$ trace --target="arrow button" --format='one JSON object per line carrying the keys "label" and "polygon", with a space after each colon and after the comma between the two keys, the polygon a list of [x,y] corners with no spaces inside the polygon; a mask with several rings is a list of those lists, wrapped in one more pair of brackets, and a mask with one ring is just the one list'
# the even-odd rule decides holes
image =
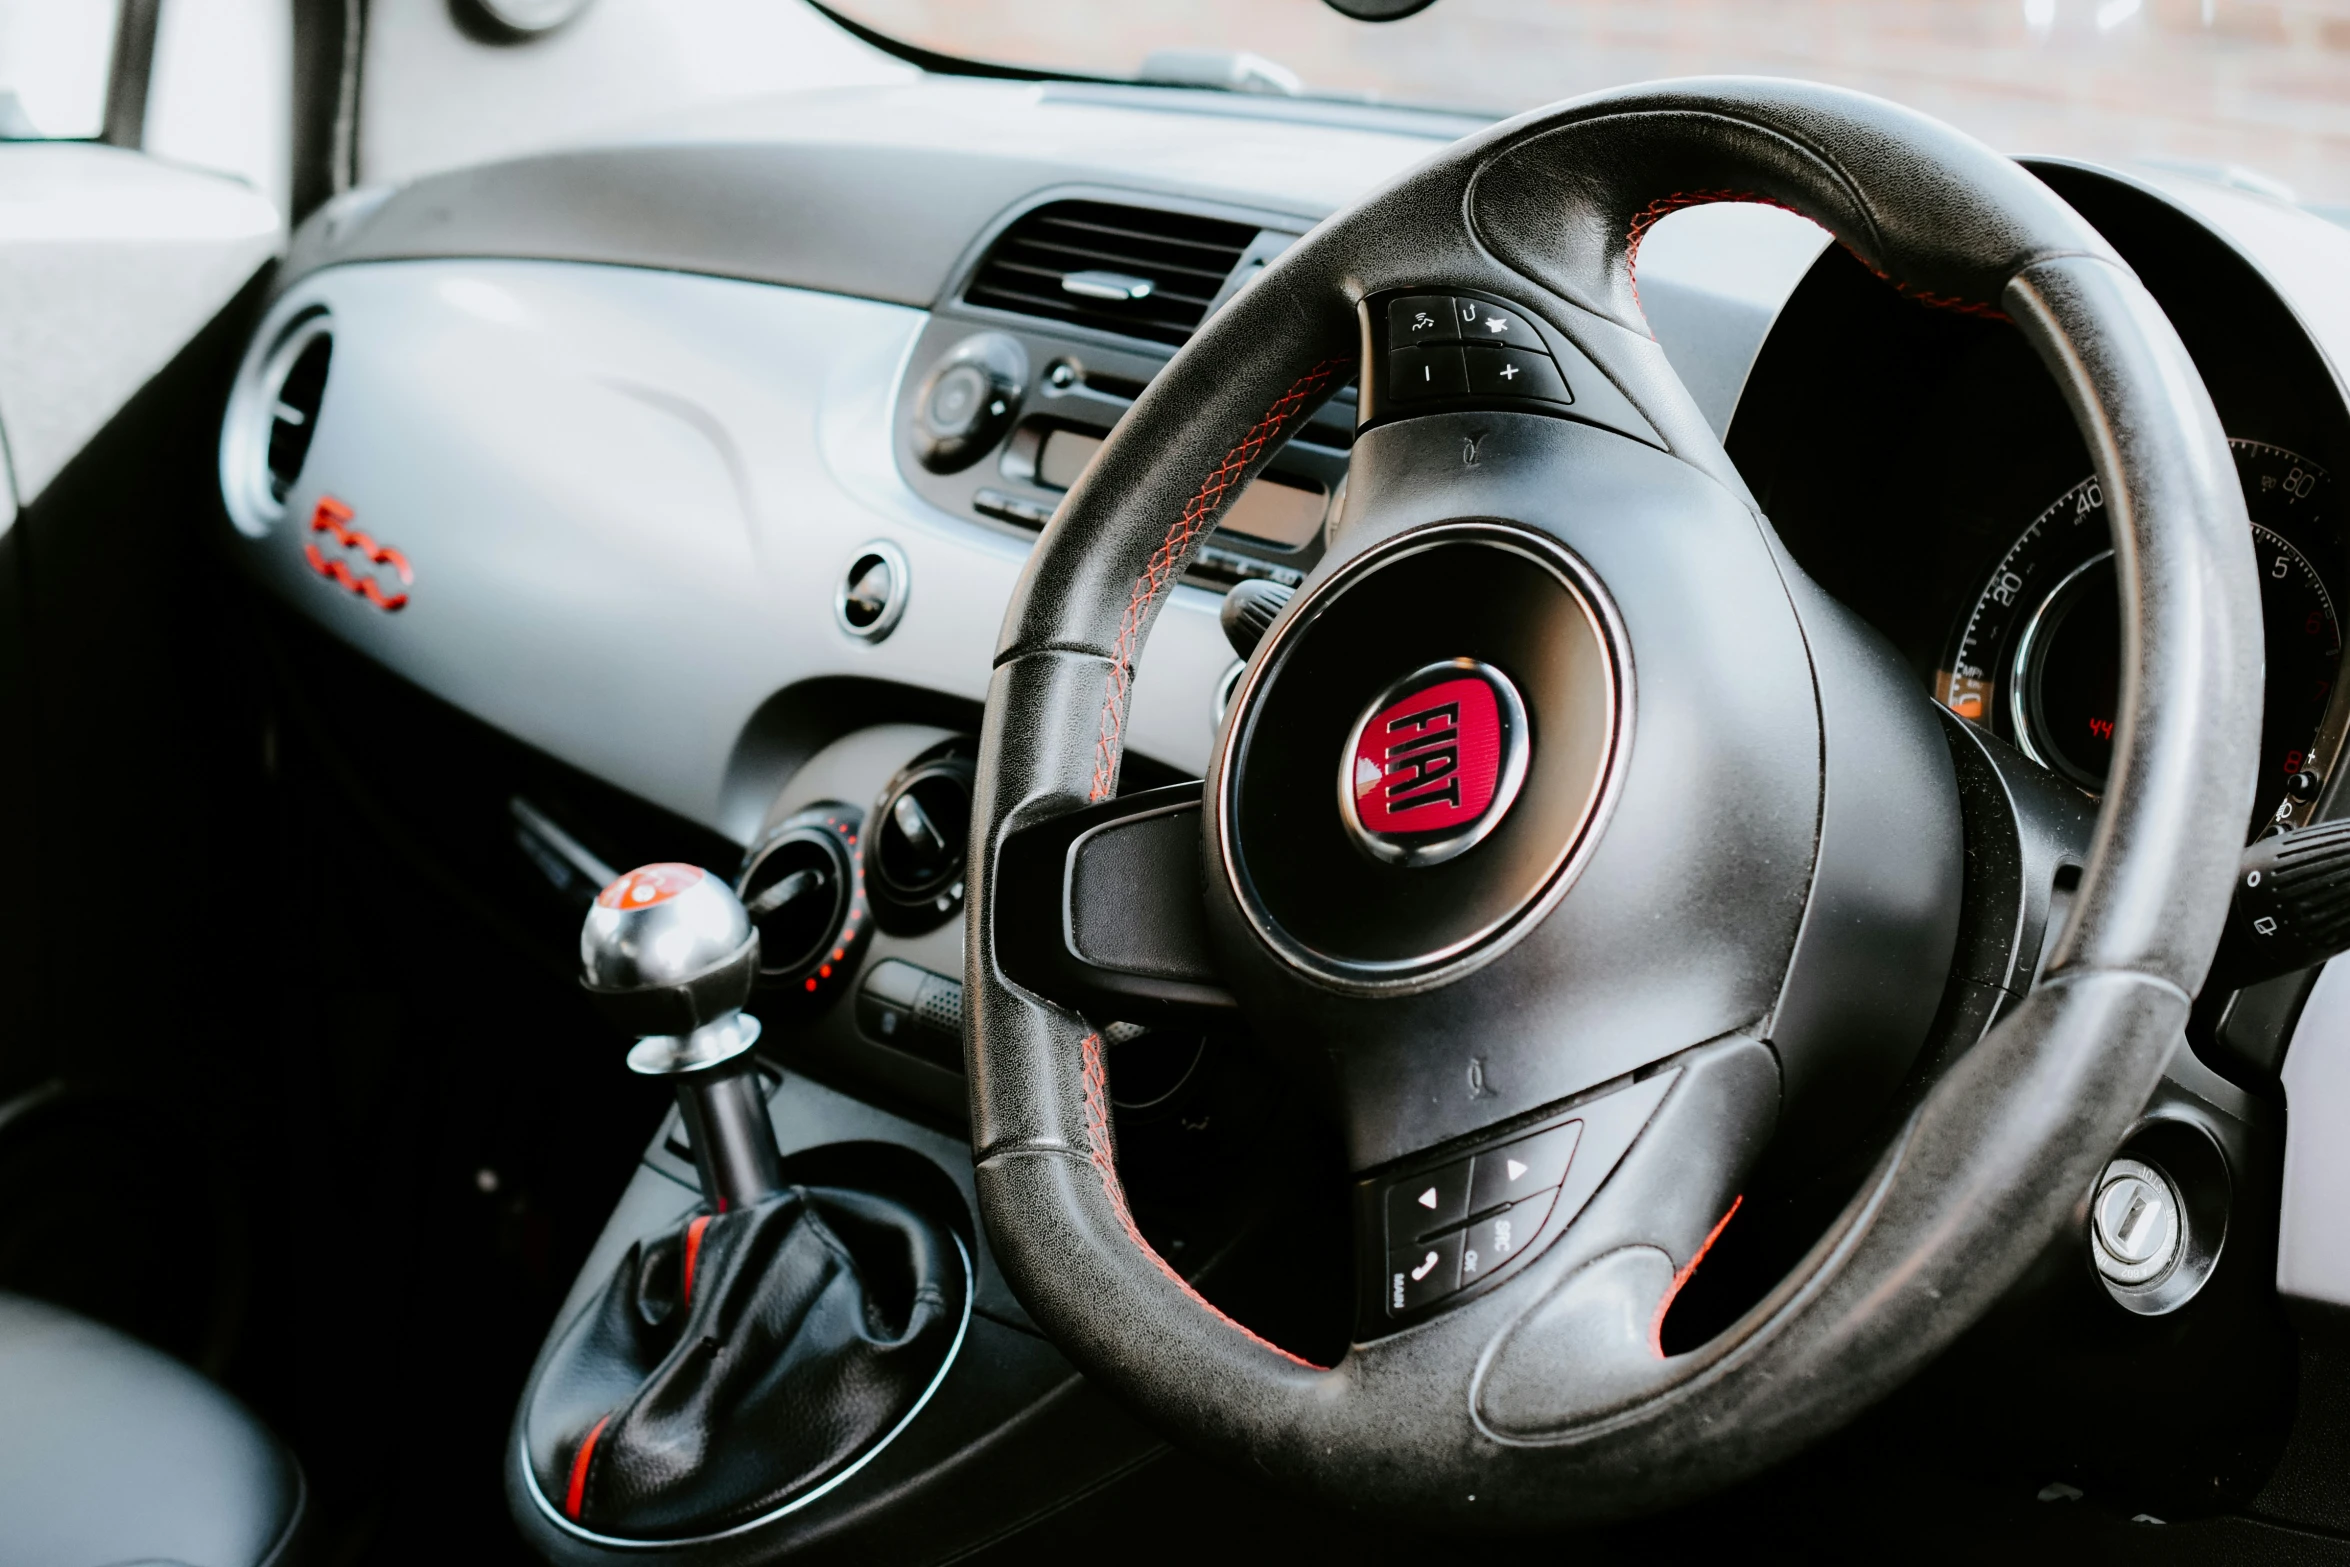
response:
{"label": "arrow button", "polygon": [[1463,1159],[1441,1168],[1398,1179],[1387,1187],[1385,1198],[1387,1244],[1398,1251],[1408,1248],[1420,1238],[1457,1226],[1467,1217],[1471,1161]]}
{"label": "arrow button", "polygon": [[1577,1120],[1476,1156],[1468,1212],[1477,1214],[1558,1186],[1564,1179],[1583,1125]]}

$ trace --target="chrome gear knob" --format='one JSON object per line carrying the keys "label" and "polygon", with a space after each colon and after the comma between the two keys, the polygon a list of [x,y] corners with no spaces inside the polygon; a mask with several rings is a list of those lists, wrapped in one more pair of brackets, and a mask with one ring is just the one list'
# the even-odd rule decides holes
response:
{"label": "chrome gear knob", "polygon": [[760,1036],[760,1020],[743,1012],[759,969],[759,936],[740,900],[725,881],[695,866],[665,861],[630,870],[600,890],[581,929],[582,984],[608,1018],[637,1038],[626,1057],[633,1072],[672,1078],[706,1198],[721,1212],[751,1205],[780,1189],[779,1158],[751,1050]]}
{"label": "chrome gear knob", "polygon": [[695,866],[664,861],[622,874],[598,893],[579,937],[583,985],[610,1019],[640,1039],[629,1055],[630,1068],[646,1075],[671,1075],[705,1069],[749,1050],[759,1033],[757,1020],[742,1014],[758,969],[758,936],[743,905],[723,880]]}

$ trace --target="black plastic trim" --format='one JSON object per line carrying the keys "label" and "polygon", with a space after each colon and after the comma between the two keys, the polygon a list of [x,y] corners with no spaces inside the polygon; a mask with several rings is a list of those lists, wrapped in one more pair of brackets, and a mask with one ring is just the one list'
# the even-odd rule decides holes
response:
{"label": "black plastic trim", "polygon": [[[1198,908],[1198,860],[1150,888],[1129,888],[1131,900],[1154,911],[1153,933],[1166,943],[1151,971],[1096,962],[1077,949],[1074,908],[1077,860],[1084,841],[1106,827],[1181,811],[1198,818],[1203,788],[1196,781],[1124,796],[1011,833],[999,849],[996,896],[989,909],[999,961],[1007,978],[1026,989],[1079,1010],[1152,1023],[1230,1015],[1237,1004],[1221,982],[1206,943],[1204,912]],[[1193,901],[1190,920],[1182,919],[1174,901],[1188,891]]]}

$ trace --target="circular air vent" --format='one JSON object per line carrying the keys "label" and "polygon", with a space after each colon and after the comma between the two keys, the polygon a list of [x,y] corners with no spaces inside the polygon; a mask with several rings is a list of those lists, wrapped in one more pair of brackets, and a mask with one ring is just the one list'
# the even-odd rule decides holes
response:
{"label": "circular air vent", "polygon": [[778,823],[749,853],[735,887],[760,935],[759,985],[775,1001],[793,997],[814,1009],[828,1005],[847,984],[873,931],[858,856],[863,817],[855,807],[824,801]]}
{"label": "circular air vent", "polygon": [[833,594],[836,620],[841,629],[860,640],[879,642],[888,636],[904,614],[911,576],[905,556],[893,543],[879,539],[859,550]]}
{"label": "circular air vent", "polygon": [[299,316],[287,326],[256,366],[250,361],[232,396],[223,435],[221,461],[223,490],[233,519],[248,534],[259,536],[286,515],[287,501],[308,459],[324,397],[333,346],[332,320],[322,308]]}
{"label": "circular air vent", "polygon": [[965,853],[970,821],[975,745],[969,737],[959,737],[923,752],[890,781],[871,815],[864,845],[867,889],[876,920],[884,930],[901,935],[918,934],[945,922],[960,908],[965,890]]}

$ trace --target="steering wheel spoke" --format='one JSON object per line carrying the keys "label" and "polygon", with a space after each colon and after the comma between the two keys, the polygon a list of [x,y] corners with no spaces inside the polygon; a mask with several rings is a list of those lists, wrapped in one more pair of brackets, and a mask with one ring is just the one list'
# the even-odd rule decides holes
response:
{"label": "steering wheel spoke", "polygon": [[[1634,1315],[1651,1331],[1731,1207],[1776,1121],[1780,1078],[1770,1050],[1752,1039],[1735,1036],[1685,1051],[1538,1119],[1480,1140],[1406,1160],[1356,1184],[1357,1250],[1364,1263],[1356,1339],[1364,1345],[1497,1290],[1521,1274],[1536,1274],[1535,1290],[1617,1252],[1633,1248],[1670,1260],[1665,1283]],[[1612,1356],[1655,1345],[1648,1336],[1616,1346],[1580,1339],[1578,1352]],[[1515,1372],[1500,1384],[1515,1390]]]}
{"label": "steering wheel spoke", "polygon": [[1109,800],[1012,831],[998,850],[994,898],[989,906],[997,962],[1012,982],[1085,1016],[1157,1023],[1231,1021],[1237,1003],[1222,981],[1208,941],[1199,884],[1201,795],[1198,784],[1181,784]]}

